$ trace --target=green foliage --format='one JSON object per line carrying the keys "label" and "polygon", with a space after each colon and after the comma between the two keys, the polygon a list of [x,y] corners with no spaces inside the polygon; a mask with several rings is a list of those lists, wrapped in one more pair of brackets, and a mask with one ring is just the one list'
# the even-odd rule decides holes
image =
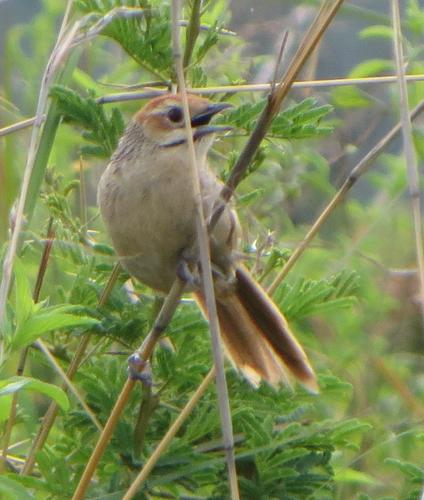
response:
{"label": "green foliage", "polygon": [[44,383],[36,379],[25,377],[12,377],[0,381],[0,397],[15,393],[22,390],[33,391],[46,395],[54,400],[58,404],[60,408],[66,411],[69,409],[69,402],[65,392],[55,385]]}
{"label": "green foliage", "polygon": [[[81,60],[63,61],[64,75],[50,91],[51,102],[31,184],[25,231],[6,317],[2,319],[3,360],[0,387],[0,424],[5,428],[13,395],[17,395],[18,409],[11,439],[10,468],[0,478],[0,498],[70,498],[95,445],[98,431],[80,406],[59,387],[61,383],[35,345],[40,336],[63,368],[68,368],[82,338],[90,334],[88,350],[74,380],[100,422],[104,425],[127,377],[126,359],[147,335],[159,306],[151,291],[121,272],[106,305],[97,306],[114,266],[115,255],[98,216],[95,199],[96,181],[138,103],[122,103],[117,110],[98,103],[96,97],[111,91],[104,84],[131,85],[158,79],[167,84],[174,80],[168,0],[75,0],[72,21],[84,18],[86,30],[106,17],[112,21],[81,52]],[[422,334],[417,310],[415,264],[403,158],[397,145],[391,146],[333,214],[273,297],[310,356],[318,375],[320,395],[309,394],[301,387],[276,389],[263,385],[255,391],[231,366],[226,366],[236,442],[235,450],[241,495],[245,499],[419,498],[423,485],[422,452],[423,435],[422,414],[423,378],[421,372]],[[310,94],[291,93],[291,102],[281,110],[249,168],[235,199],[241,220],[247,264],[265,287],[271,283],[355,162],[374,141],[373,119],[388,126],[399,115],[396,86],[355,86]],[[120,498],[211,367],[211,349],[206,324],[194,302],[187,296],[179,308],[164,340],[151,358],[152,386],[137,386],[98,467],[88,498]],[[212,384],[152,471],[138,498],[229,498],[216,391]],[[254,56],[252,28],[225,31],[238,22],[228,1],[202,1],[201,26],[187,70],[188,86],[201,87],[252,82],[264,63],[274,63],[267,55]],[[31,23],[6,29],[0,106],[11,122],[33,114],[41,73],[46,63],[64,7],[56,0],[41,0],[42,7]],[[209,160],[225,180],[267,101],[241,92],[219,97],[235,105],[215,121],[233,126],[235,131],[216,141]],[[27,137],[13,134],[0,143],[0,175],[5,182],[0,198],[0,222],[6,235],[7,216],[25,160]],[[422,72],[423,9],[417,0],[408,0],[403,15],[404,39],[409,71]],[[50,400],[62,408],[44,449],[38,453],[36,474],[25,477],[18,473]],[[360,13],[364,21],[351,43],[379,44],[391,50],[392,33],[387,16],[371,16],[371,9],[346,11]],[[348,76],[355,78],[393,73],[394,67],[386,54],[373,54],[351,64]],[[55,238],[38,304],[31,296],[45,246],[46,220],[54,220]],[[422,83],[409,83],[411,105],[424,97]],[[25,375],[15,376],[21,349],[29,348]],[[418,126],[414,135],[419,156],[424,151],[422,130]],[[190,18],[192,2],[184,2],[184,19]],[[355,16],[343,17],[343,31]],[[320,59],[326,56],[326,45],[321,46]],[[130,17],[120,7],[133,9]]]}
{"label": "green foliage", "polygon": [[[140,0],[132,0],[124,3],[129,7],[143,9],[144,15],[135,18],[115,18],[101,33],[112,39],[120,45],[142,68],[166,81],[170,78],[173,72],[169,10],[169,2]],[[122,3],[112,0],[77,0],[76,4],[83,13],[106,15],[114,8],[119,7]]]}
{"label": "green foliage", "polygon": [[27,347],[39,337],[50,331],[77,326],[92,326],[98,322],[94,319],[81,315],[72,314],[71,312],[77,310],[77,307],[70,305],[60,305],[47,307],[45,303],[41,303],[35,304],[31,295],[28,280],[21,265],[18,261],[15,266],[15,277],[16,281],[15,288],[16,296],[15,307],[8,310],[11,311],[10,317],[6,318],[4,332],[5,347],[14,350],[21,349]]}
{"label": "green foliage", "polygon": [[122,116],[120,112],[117,108],[113,108],[109,116],[107,116],[104,107],[97,103],[93,94],[84,98],[71,89],[60,86],[56,86],[51,89],[51,96],[57,100],[59,112],[67,122],[79,124],[87,130],[83,134],[83,138],[92,144],[81,148],[81,154],[109,158],[116,148],[119,138],[122,134],[124,129],[124,124]]}
{"label": "green foliage", "polygon": [[[271,125],[269,137],[273,138],[292,139],[299,139],[319,136],[331,133],[332,127],[320,124],[321,120],[333,110],[332,106],[328,105],[317,106],[317,101],[313,98],[308,98],[280,112]],[[264,109],[266,101],[262,100],[254,104],[244,104],[228,112],[220,121],[223,123],[245,130],[246,133],[250,133],[253,129],[259,115]]]}
{"label": "green foliage", "polygon": [[358,286],[358,276],[356,272],[345,270],[335,275],[323,280],[316,281],[308,280],[301,278],[292,284],[285,284],[281,285],[275,295],[275,299],[289,320],[327,311],[336,310],[352,307],[355,302],[354,294],[357,290]]}
{"label": "green foliage", "polygon": [[33,496],[29,493],[26,488],[17,481],[9,477],[2,476],[0,479],[0,492],[3,497],[12,500],[32,500]]}

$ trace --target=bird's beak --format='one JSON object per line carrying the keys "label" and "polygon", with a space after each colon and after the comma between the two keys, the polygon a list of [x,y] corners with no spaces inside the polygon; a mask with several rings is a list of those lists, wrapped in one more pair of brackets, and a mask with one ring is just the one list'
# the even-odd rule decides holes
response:
{"label": "bird's beak", "polygon": [[218,113],[227,108],[232,107],[232,105],[228,103],[211,103],[206,109],[192,117],[191,124],[192,128],[208,124],[213,116]]}
{"label": "bird's beak", "polygon": [[[193,140],[197,140],[205,136],[210,134],[232,130],[232,127],[228,126],[212,125],[208,125],[213,116],[225,109],[233,106],[228,103],[212,103],[204,110],[195,115],[191,119],[191,126],[193,130]],[[172,147],[186,143],[186,138],[179,138],[175,140],[162,145],[162,147]]]}
{"label": "bird's beak", "polygon": [[193,134],[193,139],[196,140],[200,138],[213,133],[220,132],[228,131],[232,129],[232,127],[226,126],[212,125],[208,125],[213,116],[218,113],[227,108],[232,107],[232,105],[228,103],[212,103],[203,111],[192,117],[191,121],[191,125],[194,129]]}

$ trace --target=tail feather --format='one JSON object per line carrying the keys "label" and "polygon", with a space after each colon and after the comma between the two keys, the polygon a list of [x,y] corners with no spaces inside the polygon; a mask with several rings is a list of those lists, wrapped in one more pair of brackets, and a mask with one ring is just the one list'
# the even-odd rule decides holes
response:
{"label": "tail feather", "polygon": [[[249,381],[257,387],[262,379],[275,386],[282,382],[288,384],[289,380],[287,371],[291,373],[308,388],[315,392],[318,388],[314,372],[302,348],[290,331],[286,321],[278,309],[261,288],[253,279],[245,268],[239,267],[236,271],[236,284],[234,292],[221,296],[217,295],[217,308],[223,342],[227,355],[236,367],[240,369]],[[196,293],[196,298],[202,310],[206,314],[204,299],[201,293]]]}

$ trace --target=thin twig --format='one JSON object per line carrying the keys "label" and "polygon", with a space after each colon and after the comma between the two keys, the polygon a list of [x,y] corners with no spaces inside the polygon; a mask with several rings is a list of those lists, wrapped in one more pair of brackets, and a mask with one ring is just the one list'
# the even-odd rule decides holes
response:
{"label": "thin twig", "polygon": [[87,201],[85,181],[85,176],[83,163],[83,159],[84,158],[80,157],[79,162],[79,178],[80,182],[79,189],[80,211],[81,227],[85,234],[86,233],[87,217]]}
{"label": "thin twig", "polygon": [[408,409],[410,411],[422,418],[424,417],[424,406],[414,394],[402,378],[387,362],[382,356],[378,357],[371,357],[371,361],[374,366],[381,374],[386,382],[391,385],[405,405]]}
{"label": "thin twig", "polygon": [[143,384],[142,391],[142,398],[140,405],[136,423],[134,427],[133,436],[134,445],[133,448],[134,458],[139,459],[143,448],[146,434],[150,420],[159,404],[159,395],[153,392],[153,388],[151,384]]}
{"label": "thin twig", "polygon": [[[31,474],[35,463],[36,454],[44,445],[48,437],[50,431],[53,425],[58,412],[58,405],[54,402],[52,402],[44,416],[41,424],[27,457],[23,468],[21,474],[26,475]],[[66,373],[68,379],[72,380],[79,367],[90,340],[91,334],[86,334],[81,340]],[[120,271],[120,265],[116,264],[98,302],[98,308],[106,304]],[[66,386],[62,384],[62,389],[66,391]]]}
{"label": "thin twig", "polygon": [[274,73],[270,88],[270,92],[273,93],[277,84],[280,67],[285,48],[287,43],[288,37],[288,30],[286,30],[283,35],[276,61],[275,62]]}
{"label": "thin twig", "polygon": [[[391,83],[396,83],[398,77],[394,76],[382,76],[380,77],[348,78],[327,79],[323,80],[301,81],[293,82],[292,89],[317,88],[322,88],[361,85]],[[202,95],[233,94],[244,92],[263,92],[270,91],[272,84],[267,83],[255,84],[233,85],[209,87],[191,88],[189,93]],[[140,92],[126,92],[110,94],[97,98],[96,103],[103,104],[148,99],[163,95],[170,91],[167,87],[163,89],[153,89]],[[406,75],[406,80],[410,82],[424,81],[424,74]]]}
{"label": "thin twig", "polygon": [[310,55],[323,35],[328,26],[342,4],[344,0],[327,0],[322,6],[303,39],[278,87],[269,96],[267,104],[258,119],[255,127],[250,137],[237,160],[224,186],[221,191],[221,198],[209,222],[209,230],[213,229],[224,210],[226,204],[233,194],[235,189],[247,171],[248,167],[266,134],[274,118],[279,111],[283,100],[287,95],[292,86],[295,79]]}
{"label": "thin twig", "polygon": [[[334,79],[303,81],[293,82],[292,89],[317,88],[321,88],[360,85],[372,84],[397,83],[397,76],[382,76],[380,77]],[[156,89],[140,92],[127,92],[111,94],[97,98],[96,103],[103,104],[148,99],[163,95],[169,92],[168,86],[164,82],[154,82],[149,85],[154,87],[154,84],[162,83],[163,89]],[[191,88],[189,93],[206,95],[225,94],[232,94],[244,92],[262,92],[271,90],[272,83],[265,83],[261,84],[249,84],[211,87]],[[5,127],[0,129],[0,137],[28,127],[35,123],[35,116]],[[416,75],[405,75],[405,79],[409,83],[424,81],[424,74]],[[150,86],[143,84],[143,88]]]}
{"label": "thin twig", "polygon": [[124,496],[122,500],[131,500],[137,492],[142,484],[149,475],[160,457],[164,453],[179,430],[181,426],[191,413],[197,404],[209,385],[213,380],[215,376],[215,368],[212,368],[201,383],[174,422],[168,430],[154,451],[146,462],[138,475]]}
{"label": "thin twig", "polygon": [[423,238],[422,219],[420,202],[421,194],[419,174],[417,163],[417,159],[413,140],[411,120],[409,114],[408,92],[405,77],[401,24],[398,0],[392,0],[392,18],[394,33],[394,48],[399,88],[400,109],[402,128],[402,133],[404,152],[406,162],[409,193],[413,218],[415,239],[415,246],[418,269],[419,287],[419,304],[422,320],[422,325],[424,328],[424,261]]}
{"label": "thin twig", "polygon": [[235,462],[233,432],[227,385],[225,375],[223,354],[218,316],[215,297],[210,254],[208,231],[203,210],[199,174],[194,146],[190,115],[180,45],[180,33],[178,23],[181,7],[180,0],[172,0],[172,34],[174,58],[179,89],[182,99],[185,127],[187,136],[188,156],[194,198],[196,205],[196,230],[199,247],[202,280],[209,323],[216,376],[219,408],[230,484],[231,498],[235,500],[240,499]]}
{"label": "thin twig", "polygon": [[[33,125],[34,124],[36,119],[35,117],[30,117],[32,118],[25,119],[8,126],[4,127],[0,129],[0,137],[4,136],[29,127]],[[43,122],[45,119],[45,115],[43,115],[42,118]]]}
{"label": "thin twig", "polygon": [[[401,123],[398,123],[362,158],[352,170],[336,194],[327,205],[305,236],[302,241],[291,255],[278,275],[268,289],[268,292],[271,296],[287,275],[326,221],[332,213],[336,206],[343,201],[347,193],[356,183],[363,174],[366,173],[374,161],[382,151],[395,137],[401,131]],[[413,109],[410,115],[412,121],[424,111],[424,100]]]}
{"label": "thin twig", "polygon": [[[135,383],[134,379],[128,378],[119,396],[104,428],[98,440],[73,496],[73,500],[82,500],[97,466],[109,442],[115,427],[128,401]],[[170,321],[179,303],[182,294],[184,290],[184,284],[177,279],[174,283],[166,298],[159,314],[152,329],[137,352],[141,361],[147,361],[150,357],[153,351],[154,347],[160,336],[166,328]]]}
{"label": "thin twig", "polygon": [[[123,6],[121,7],[116,7],[112,9],[103,16],[93,25],[87,30],[81,32],[79,35],[75,36],[73,41],[72,46],[76,46],[84,42],[91,40],[101,33],[108,25],[118,17],[128,19],[144,15],[144,8],[128,7]],[[91,21],[92,17],[91,15],[87,15],[82,21],[80,27],[83,28],[85,23]]]}
{"label": "thin twig", "polygon": [[184,55],[183,62],[183,67],[185,71],[186,71],[190,63],[195,45],[198,36],[200,31],[201,4],[201,0],[193,0],[191,10],[191,14],[189,22],[186,29],[186,38]]}

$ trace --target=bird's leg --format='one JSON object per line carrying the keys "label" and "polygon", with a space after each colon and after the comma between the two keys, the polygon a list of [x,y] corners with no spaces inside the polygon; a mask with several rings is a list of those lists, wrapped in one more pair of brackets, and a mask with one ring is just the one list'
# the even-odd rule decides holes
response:
{"label": "bird's leg", "polygon": [[180,259],[178,263],[176,272],[177,276],[182,282],[186,284],[186,288],[189,290],[195,290],[201,287],[201,283],[198,270],[198,258],[194,255],[192,251],[188,249],[184,249],[181,254]]}
{"label": "bird's leg", "polygon": [[150,362],[143,360],[139,354],[135,351],[128,359],[128,374],[131,379],[139,381],[146,385],[152,386],[153,382],[151,369]]}

